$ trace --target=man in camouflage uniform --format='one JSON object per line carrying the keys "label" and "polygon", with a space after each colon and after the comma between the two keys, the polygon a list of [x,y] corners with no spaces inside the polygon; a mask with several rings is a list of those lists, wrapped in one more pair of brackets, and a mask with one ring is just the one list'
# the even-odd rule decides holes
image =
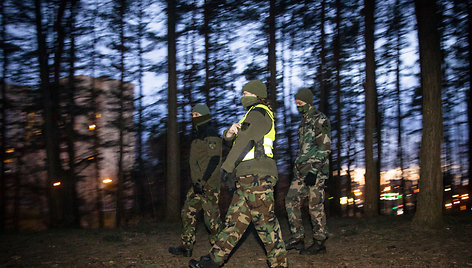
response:
{"label": "man in camouflage uniform", "polygon": [[192,110],[192,118],[196,133],[195,137],[191,143],[189,160],[192,183],[192,187],[188,191],[184,205],[181,214],[183,225],[181,237],[182,244],[177,247],[170,247],[169,252],[175,255],[183,255],[189,258],[192,254],[193,246],[195,242],[195,236],[197,221],[197,215],[203,208],[204,216],[204,221],[206,226],[210,232],[210,242],[213,246],[215,242],[216,236],[221,226],[221,221],[218,203],[220,188],[220,163],[222,151],[222,140],[218,136],[217,132],[210,122],[210,111],[206,105],[196,104]]}
{"label": "man in camouflage uniform", "polygon": [[[299,134],[299,152],[294,165],[294,178],[291,184],[285,200],[286,209],[292,238],[286,242],[287,250],[295,249],[300,250],[300,254],[304,255],[322,253],[326,252],[325,242],[328,237],[324,207],[325,187],[325,183],[328,178],[329,170],[329,158],[331,142],[330,135],[331,129],[329,119],[322,113],[313,106],[313,95],[310,89],[305,88],[301,88],[295,96],[295,100],[298,110],[303,116],[298,132]],[[304,241],[304,231],[300,206],[305,198],[309,198],[308,206],[313,232],[314,243],[305,250]]]}
{"label": "man in camouflage uniform", "polygon": [[199,261],[191,259],[189,266],[195,268],[210,268],[222,266],[245,232],[252,221],[259,237],[263,242],[269,267],[288,267],[287,254],[280,227],[274,211],[274,188],[276,184],[278,175],[277,167],[272,152],[272,148],[275,137],[275,126],[273,112],[266,100],[267,96],[266,86],[260,80],[253,80],[244,85],[242,91],[243,95],[241,101],[244,108],[248,110],[245,116],[239,122],[234,124],[223,133],[224,140],[233,143],[232,147],[222,166],[222,170],[227,173],[233,173],[236,178],[236,189],[226,215],[225,227],[218,235],[217,240],[208,255],[201,257]]}

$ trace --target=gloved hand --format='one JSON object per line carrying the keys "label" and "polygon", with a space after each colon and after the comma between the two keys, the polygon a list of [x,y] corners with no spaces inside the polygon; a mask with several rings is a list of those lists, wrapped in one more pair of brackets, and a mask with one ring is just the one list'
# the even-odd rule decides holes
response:
{"label": "gloved hand", "polygon": [[227,172],[223,169],[222,168],[220,172],[221,176],[221,184],[225,187],[231,191],[234,191],[236,188],[236,184],[235,186],[236,180],[236,179],[233,173],[229,173]]}
{"label": "gloved hand", "polygon": [[204,190],[203,185],[202,185],[199,183],[194,183],[193,185],[194,193],[197,194],[201,195],[204,194]]}
{"label": "gloved hand", "polygon": [[306,186],[312,186],[316,184],[316,180],[317,180],[316,178],[317,176],[311,172],[309,172],[305,177],[304,181]]}

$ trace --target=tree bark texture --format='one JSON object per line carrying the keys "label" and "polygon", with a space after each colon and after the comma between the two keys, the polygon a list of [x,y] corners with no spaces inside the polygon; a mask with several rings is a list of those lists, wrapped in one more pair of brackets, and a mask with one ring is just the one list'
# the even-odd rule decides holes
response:
{"label": "tree bark texture", "polygon": [[75,42],[75,30],[74,28],[76,11],[75,10],[77,1],[72,1],[70,8],[70,17],[68,22],[70,38],[69,63],[68,96],[67,115],[68,113],[67,133],[67,137],[68,163],[69,169],[67,173],[67,184],[64,185],[64,201],[65,203],[63,212],[65,221],[65,226],[72,227],[80,227],[80,219],[78,195],[76,185],[77,187],[76,160],[76,155],[75,142],[77,139],[77,134],[74,129],[76,112],[75,93],[76,89],[75,84],[75,63],[76,59]]}
{"label": "tree bark texture", "polygon": [[415,0],[415,7],[416,15],[418,26],[418,34],[420,58],[421,76],[421,81],[423,96],[423,105],[422,109],[423,117],[423,126],[420,153],[420,176],[419,187],[420,191],[418,195],[416,214],[413,221],[416,226],[436,228],[441,227],[443,223],[442,214],[443,188],[443,181],[441,169],[441,144],[443,136],[442,106],[441,103],[441,62],[440,39],[438,29],[438,23],[436,11],[436,2],[429,0]]}
{"label": "tree bark texture", "polygon": [[276,61],[276,25],[275,21],[277,9],[276,8],[276,0],[270,0],[269,15],[268,23],[269,37],[268,59],[269,75],[269,84],[268,88],[269,92],[269,96],[274,112],[276,112],[277,106],[277,84]]}
{"label": "tree bark texture", "polygon": [[1,92],[1,111],[0,109],[1,117],[1,126],[0,133],[1,137],[0,144],[0,208],[0,233],[3,233],[5,230],[6,214],[6,204],[7,200],[6,195],[6,183],[5,164],[4,160],[6,159],[5,154],[6,146],[6,126],[7,122],[6,117],[6,106],[8,102],[6,98],[6,81],[8,70],[8,53],[5,48],[6,42],[6,24],[7,24],[5,11],[4,8],[5,0],[0,0],[0,9],[1,21],[0,30],[2,46],[3,46],[2,53],[2,78],[0,82]]}
{"label": "tree bark texture", "polygon": [[138,63],[137,78],[138,95],[137,102],[137,110],[136,141],[136,162],[133,174],[134,186],[134,194],[136,202],[135,210],[144,216],[146,212],[146,202],[147,190],[146,192],[143,152],[143,134],[144,130],[143,111],[143,83],[144,69],[145,69],[143,56],[144,56],[143,42],[145,33],[145,23],[143,22],[144,14],[144,5],[141,0],[137,2],[137,13],[136,17],[137,21],[137,38],[136,42],[137,48],[136,55]]}
{"label": "tree bark texture", "polygon": [[44,119],[43,135],[45,139],[47,160],[47,185],[46,185],[49,208],[49,223],[50,227],[56,227],[60,218],[60,188],[51,186],[56,180],[60,180],[63,174],[59,154],[59,137],[57,124],[58,120],[58,105],[55,101],[55,87],[50,84],[49,77],[50,71],[48,61],[48,55],[46,43],[46,38],[42,23],[42,9],[40,0],[35,0],[36,37],[38,48],[38,55],[40,78],[40,89],[43,107],[44,111],[43,115]]}
{"label": "tree bark texture", "polygon": [[364,0],[365,24],[365,50],[366,71],[365,94],[365,138],[364,142],[365,146],[365,165],[366,169],[365,178],[365,202],[364,211],[366,216],[370,217],[378,215],[379,201],[379,182],[377,179],[378,170],[374,160],[374,135],[376,127],[376,113],[375,109],[376,105],[376,85],[374,43],[374,20],[375,0]]}
{"label": "tree bark texture", "polygon": [[467,89],[468,125],[468,163],[469,193],[472,194],[472,4],[469,0],[467,3],[467,30],[468,52],[468,62],[469,84],[469,88]]}
{"label": "tree bark texture", "polygon": [[325,30],[326,18],[326,9],[325,11],[326,4],[326,0],[322,0],[321,5],[320,40],[320,59],[321,63],[319,66],[319,74],[320,93],[319,110],[325,114],[325,115],[329,115],[329,92],[327,83],[325,75],[326,69],[325,71],[326,61],[326,34]]}
{"label": "tree bark texture", "polygon": [[120,67],[119,101],[118,121],[119,129],[119,138],[118,143],[119,147],[118,168],[118,177],[116,195],[116,204],[115,227],[121,227],[124,214],[123,196],[125,175],[123,166],[124,148],[124,135],[126,126],[124,117],[125,105],[124,85],[125,73],[125,50],[126,46],[125,42],[125,31],[124,26],[125,22],[126,2],[125,0],[120,0],[119,4],[120,4],[119,10],[120,14],[120,33],[119,31],[120,39]]}
{"label": "tree bark texture", "polygon": [[211,46],[210,39],[210,18],[211,10],[210,12],[211,7],[211,3],[208,3],[209,0],[204,0],[204,23],[203,28],[205,57],[204,61],[205,73],[205,77],[204,92],[206,105],[211,109],[210,92],[210,76],[211,78],[210,69],[210,50]]}
{"label": "tree bark texture", "polygon": [[176,63],[176,34],[175,30],[176,24],[176,13],[175,15],[176,4],[176,0],[168,0],[168,15],[167,29],[168,55],[168,118],[167,141],[167,173],[166,196],[166,219],[169,221],[176,222],[180,220],[180,154],[178,129],[177,120],[177,86]]}
{"label": "tree bark texture", "polygon": [[340,0],[336,0],[335,4],[336,6],[336,11],[335,20],[336,24],[334,42],[334,47],[335,77],[335,82],[336,120],[337,124],[335,124],[336,132],[336,166],[337,176],[331,176],[329,185],[330,187],[330,194],[333,198],[330,207],[330,215],[335,216],[341,216],[341,210],[340,200],[341,194],[341,175],[342,155],[341,157],[342,145],[341,141],[342,139],[341,116],[341,74],[341,36],[341,22],[342,4]]}

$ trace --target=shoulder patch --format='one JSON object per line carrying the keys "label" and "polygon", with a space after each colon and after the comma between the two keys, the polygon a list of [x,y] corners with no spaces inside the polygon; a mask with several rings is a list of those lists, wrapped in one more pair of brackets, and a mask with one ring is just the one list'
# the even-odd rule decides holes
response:
{"label": "shoulder patch", "polygon": [[209,141],[208,144],[208,148],[212,150],[215,150],[217,146],[216,142],[214,141]]}

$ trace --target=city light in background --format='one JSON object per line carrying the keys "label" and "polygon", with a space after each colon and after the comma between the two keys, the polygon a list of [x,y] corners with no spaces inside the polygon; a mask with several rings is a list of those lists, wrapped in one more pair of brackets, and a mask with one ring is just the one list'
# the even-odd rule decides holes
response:
{"label": "city light in background", "polygon": [[[397,168],[381,172],[381,188],[382,192],[378,195],[381,203],[383,214],[403,215],[406,210],[414,211],[416,206],[416,197],[420,190],[418,187],[419,173],[419,167],[415,166],[404,170],[404,177],[410,186],[402,192],[400,184],[402,176],[401,170]],[[453,210],[464,211],[468,209],[472,210],[469,200],[469,193],[460,192],[470,183],[467,179],[453,178],[450,185],[448,184],[444,185],[444,209],[447,211]],[[365,169],[358,168],[350,171],[350,176],[352,180],[352,192],[348,195],[339,198],[339,204],[346,209],[350,206],[354,206],[358,208],[363,208],[363,188],[364,183]],[[347,170],[341,170],[341,176],[347,176]],[[332,176],[337,176],[336,170]]]}

